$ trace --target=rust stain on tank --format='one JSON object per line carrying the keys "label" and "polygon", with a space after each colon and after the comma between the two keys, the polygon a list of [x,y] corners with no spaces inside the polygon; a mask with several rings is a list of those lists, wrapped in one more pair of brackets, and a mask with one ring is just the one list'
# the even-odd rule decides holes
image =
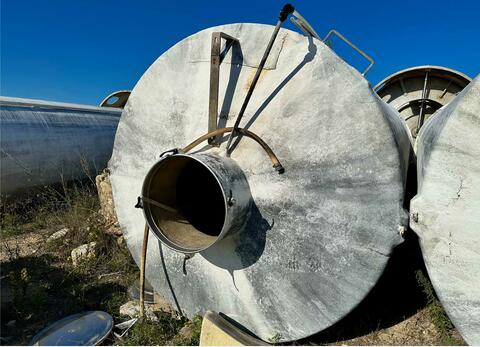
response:
{"label": "rust stain on tank", "polygon": [[[253,70],[248,77],[245,84],[244,83],[244,88],[247,92],[248,91],[253,81],[256,71],[257,70]],[[264,77],[268,72],[270,70],[265,70],[264,68],[261,73],[257,82],[257,86],[261,83],[264,78]]]}

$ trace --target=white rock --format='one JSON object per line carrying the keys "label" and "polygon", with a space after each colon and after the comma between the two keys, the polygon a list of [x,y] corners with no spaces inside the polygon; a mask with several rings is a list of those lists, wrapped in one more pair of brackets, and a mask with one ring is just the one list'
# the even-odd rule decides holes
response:
{"label": "white rock", "polygon": [[47,238],[47,242],[59,239],[63,237],[68,233],[69,229],[67,228],[62,228],[51,235]]}
{"label": "white rock", "polygon": [[181,328],[178,334],[179,335],[183,338],[188,340],[192,339],[193,335],[193,329],[191,324],[186,324],[185,326]]}
{"label": "white rock", "polygon": [[[128,316],[132,318],[139,317],[140,311],[140,306],[138,301],[133,300],[126,303],[121,306],[119,311],[120,315]],[[145,316],[150,320],[154,321],[158,321],[158,319],[153,310],[149,305],[145,305]]]}
{"label": "white rock", "polygon": [[91,242],[87,244],[84,244],[76,248],[71,251],[71,256],[72,262],[75,267],[79,265],[83,260],[89,259],[93,257],[95,257],[95,252],[96,242]]}

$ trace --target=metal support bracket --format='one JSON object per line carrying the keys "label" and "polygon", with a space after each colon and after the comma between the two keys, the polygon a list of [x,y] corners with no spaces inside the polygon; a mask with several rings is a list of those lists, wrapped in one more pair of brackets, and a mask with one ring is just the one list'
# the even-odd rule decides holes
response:
{"label": "metal support bracket", "polygon": [[[210,81],[209,98],[209,108],[208,131],[209,133],[217,129],[218,108],[219,86],[220,65],[222,62],[227,52],[238,39],[237,39],[222,32],[212,32],[211,49]],[[218,136],[207,139],[208,143],[213,146],[219,147]],[[220,53],[221,45],[221,39],[226,39],[226,44],[225,49]]]}
{"label": "metal support bracket", "polygon": [[329,38],[333,35],[335,34],[336,35],[347,44],[361,55],[367,60],[370,62],[369,66],[366,68],[362,74],[362,76],[365,76],[374,64],[375,63],[373,59],[354,44],[340,33],[334,29],[331,29],[324,39],[322,40],[325,44]]}
{"label": "metal support bracket", "polygon": [[290,18],[291,22],[295,24],[305,35],[311,36],[320,40],[322,39],[320,37],[317,33],[313,28],[298,11],[294,10],[291,17]]}

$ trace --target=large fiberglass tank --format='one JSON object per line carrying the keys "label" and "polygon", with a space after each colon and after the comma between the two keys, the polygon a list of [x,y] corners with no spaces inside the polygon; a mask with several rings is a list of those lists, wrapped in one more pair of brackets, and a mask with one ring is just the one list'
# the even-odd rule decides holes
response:
{"label": "large fiberglass tank", "polygon": [[410,226],[418,234],[426,266],[436,292],[447,313],[466,341],[472,345],[480,345],[480,77],[477,76],[454,100],[436,112],[420,131],[417,140],[418,193],[411,202],[410,219]]}
{"label": "large fiberglass tank", "polygon": [[331,325],[346,315],[366,296],[384,270],[394,247],[403,241],[402,234],[408,223],[404,205],[404,186],[410,146],[407,129],[397,112],[380,100],[360,73],[348,65],[321,41],[287,30],[280,30],[241,123],[242,132],[234,138],[231,156],[225,154],[228,132],[210,139],[211,145],[201,139],[188,147],[183,147],[208,132],[212,39],[223,33],[237,40],[226,53],[220,68],[217,128],[227,131],[235,121],[273,30],[272,26],[256,24],[233,24],[206,29],[179,42],[156,60],[135,86],[122,114],[109,167],[116,210],[127,244],[135,260],[140,263],[144,218],[142,210],[133,208],[140,196],[151,231],[147,255],[146,276],[154,289],[182,313],[189,316],[211,310],[222,312],[264,340],[290,341],[311,335]]}

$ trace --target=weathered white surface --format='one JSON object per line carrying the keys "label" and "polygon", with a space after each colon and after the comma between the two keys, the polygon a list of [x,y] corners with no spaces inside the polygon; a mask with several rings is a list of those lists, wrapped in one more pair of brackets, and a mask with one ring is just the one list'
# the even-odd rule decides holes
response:
{"label": "weathered white surface", "polygon": [[35,100],[5,97],[0,97],[0,156],[1,160],[0,171],[0,191],[2,195],[9,195],[33,187],[66,181],[77,178],[93,177],[106,166],[113,147],[113,142],[121,111],[117,109]]}
{"label": "weathered white surface", "polygon": [[467,342],[474,345],[480,345],[480,77],[477,77],[470,85],[449,104],[438,111],[422,129],[417,140],[417,150],[419,190],[417,195],[411,202],[411,215],[410,224],[413,230],[419,235],[423,254],[429,274],[437,294],[451,319]]}
{"label": "weathered white surface", "polygon": [[[264,151],[252,140],[244,137],[232,155],[247,177],[255,207],[244,232],[225,239],[186,262],[186,275],[182,272],[184,256],[164,246],[151,234],[146,269],[147,278],[157,292],[189,316],[211,310],[225,313],[265,340],[277,335],[283,342],[308,336],[333,324],[349,312],[365,297],[383,271],[393,247],[403,241],[398,233],[399,225],[406,225],[406,215],[403,209],[404,181],[409,145],[407,131],[403,122],[394,110],[379,99],[362,76],[323,44],[287,30],[281,30],[273,51],[279,53],[275,67],[263,72],[241,124],[263,138],[273,149],[286,168],[282,176],[274,170]],[[248,66],[259,59],[274,27],[254,24],[236,24],[207,29],[183,40],[160,57],[148,70],[135,87],[124,110],[115,141],[114,152],[109,163],[116,212],[128,246],[138,264],[144,224],[142,211],[133,208],[141,191],[143,179],[162,151],[182,146],[207,132],[210,41],[212,31],[222,31],[239,39],[246,66],[222,63],[220,77],[220,127],[233,125],[256,69]],[[197,151],[223,153],[225,143],[218,149],[198,146]]]}

